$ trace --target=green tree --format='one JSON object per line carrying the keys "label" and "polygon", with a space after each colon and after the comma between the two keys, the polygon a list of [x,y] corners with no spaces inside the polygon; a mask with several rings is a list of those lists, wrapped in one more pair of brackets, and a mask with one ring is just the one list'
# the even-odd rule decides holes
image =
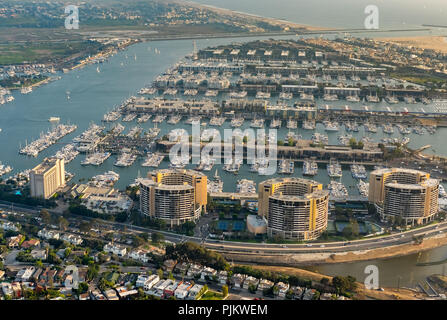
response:
{"label": "green tree", "polygon": [[152,242],[153,244],[157,244],[163,241],[164,241],[164,235],[158,232],[152,232],[151,237]]}
{"label": "green tree", "polygon": [[227,285],[223,285],[222,288],[222,294],[224,298],[228,296],[228,290],[229,292],[228,287]]}
{"label": "green tree", "polygon": [[40,217],[45,224],[47,224],[51,223],[51,216],[48,210],[44,209],[43,208],[40,212]]}

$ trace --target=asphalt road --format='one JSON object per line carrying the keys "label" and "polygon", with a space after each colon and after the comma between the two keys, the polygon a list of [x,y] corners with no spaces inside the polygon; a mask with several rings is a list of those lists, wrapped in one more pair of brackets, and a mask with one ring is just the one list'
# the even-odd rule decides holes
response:
{"label": "asphalt road", "polygon": [[[409,243],[413,243],[413,237],[422,235],[428,237],[447,232],[447,222],[442,222],[408,231],[380,237],[376,238],[357,240],[346,242],[313,243],[305,244],[282,244],[252,243],[216,240],[188,236],[122,223],[105,221],[101,220],[102,225],[107,225],[115,230],[123,230],[125,227],[128,231],[149,233],[156,232],[163,234],[166,240],[173,243],[188,241],[199,243],[206,248],[225,253],[260,254],[289,254],[312,253],[325,253],[344,252],[380,248]],[[32,209],[25,207],[14,205],[15,210],[20,209],[21,212],[28,213],[35,215],[39,213],[39,209]],[[92,218],[78,216],[76,220],[92,220]],[[0,204],[0,208],[11,209],[10,205]]]}

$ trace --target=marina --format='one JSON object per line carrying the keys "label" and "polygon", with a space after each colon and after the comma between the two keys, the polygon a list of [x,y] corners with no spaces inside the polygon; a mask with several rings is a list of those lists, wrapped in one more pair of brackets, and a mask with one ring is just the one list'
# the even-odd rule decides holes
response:
{"label": "marina", "polygon": [[149,167],[158,168],[164,159],[166,157],[157,153],[148,153],[145,160],[142,164],[143,167]]}
{"label": "marina", "polygon": [[85,158],[81,163],[81,165],[85,166],[88,165],[99,166],[105,162],[111,155],[111,153],[109,152],[94,152],[96,153],[88,154],[87,154]]}
{"label": "marina", "polygon": [[327,171],[330,178],[341,178],[343,174],[342,168],[340,164],[338,162],[334,161],[330,161],[328,165],[327,166]]}
{"label": "marina", "polygon": [[310,160],[305,160],[303,163],[303,176],[314,176],[318,174],[318,166],[317,162]]}
{"label": "marina", "polygon": [[29,144],[19,150],[19,153],[25,155],[36,157],[41,152],[54,144],[65,136],[73,132],[77,129],[77,125],[66,125],[60,124],[50,131],[45,134],[41,133],[40,139],[35,140]]}

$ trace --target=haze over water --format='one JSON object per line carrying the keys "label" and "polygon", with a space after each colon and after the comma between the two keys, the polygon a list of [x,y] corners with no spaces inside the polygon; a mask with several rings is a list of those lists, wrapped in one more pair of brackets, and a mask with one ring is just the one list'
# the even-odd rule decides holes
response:
{"label": "haze over water", "polygon": [[364,11],[367,5],[376,5],[379,9],[380,28],[412,28],[419,27],[423,24],[440,25],[447,25],[447,1],[443,0],[332,0],[238,0],[196,0],[194,2],[262,16],[286,20],[297,23],[320,27],[337,28],[364,28],[364,22],[366,15]]}

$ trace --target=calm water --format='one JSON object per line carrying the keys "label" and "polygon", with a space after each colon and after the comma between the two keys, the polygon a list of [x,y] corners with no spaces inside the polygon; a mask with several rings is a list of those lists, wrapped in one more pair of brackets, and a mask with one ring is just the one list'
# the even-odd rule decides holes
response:
{"label": "calm water", "polygon": [[[14,166],[14,173],[34,167],[44,158],[52,155],[88,127],[91,122],[99,123],[105,113],[139,90],[167,68],[192,51],[192,42],[187,40],[142,43],[135,45],[116,55],[100,66],[100,74],[96,70],[97,65],[93,65],[62,75],[62,79],[34,90],[31,94],[23,95],[18,92],[13,93],[16,101],[0,106],[0,126],[3,130],[0,134],[0,162]],[[405,271],[408,276],[403,277],[402,284],[409,285],[429,274],[439,271],[439,267],[416,267],[415,263],[422,258],[429,261],[446,259],[447,252],[445,248],[430,251],[420,257],[414,256],[377,262],[383,269],[383,285],[395,285],[395,276]],[[40,133],[47,130],[51,125],[47,119],[51,116],[59,116],[63,124],[69,122],[78,125],[78,129],[34,158],[18,155],[18,149],[27,142],[36,139]],[[113,167],[116,157],[110,157],[101,167],[83,167],[79,164],[85,156],[81,155],[65,167],[75,175],[74,181],[110,170],[118,172],[121,177],[116,187],[123,188],[137,177],[146,175],[147,169],[140,166],[142,159],[129,168]],[[420,146],[431,143],[439,154],[447,155],[447,149],[441,141],[447,130],[441,128],[435,136],[426,135],[422,136],[411,135],[411,146]],[[249,172],[249,167],[244,165],[238,176],[225,172],[218,166],[219,172],[223,179],[225,191],[234,191],[237,179],[244,178],[252,179],[258,182],[265,178]],[[321,272],[330,274],[343,273],[355,274],[360,280],[365,263],[316,268]],[[197,47],[202,48],[213,45],[232,43],[232,39],[197,40]],[[345,168],[342,180],[349,188],[349,192],[354,195],[358,194],[348,168]],[[326,184],[329,180],[325,167],[321,167],[315,179]],[[183,127],[189,129],[187,125],[181,124],[174,126],[165,123],[160,126],[164,135],[174,128]],[[344,133],[343,129],[338,133],[329,133],[330,143],[336,143],[338,134]],[[284,138],[288,131],[285,127],[279,130],[279,139]],[[309,138],[311,133],[299,129],[298,133]],[[301,165],[295,168],[295,176],[301,176]],[[377,139],[383,136],[379,128],[379,133],[371,135]],[[142,126],[146,129],[154,125],[150,121]],[[127,130],[137,123],[124,123]],[[169,162],[165,161],[160,168],[167,168]],[[320,124],[316,131],[323,132],[323,128]],[[353,135],[360,139],[364,132]],[[160,50],[161,54],[155,54],[154,48]],[[222,128],[229,128],[228,120]],[[69,91],[71,99],[67,100],[67,91]],[[396,129],[394,136],[399,136]],[[214,174],[215,169],[208,174]]]}
{"label": "calm water", "polygon": [[376,5],[379,9],[379,14],[380,28],[391,29],[399,29],[420,27],[422,24],[441,25],[446,25],[447,11],[447,3],[443,0],[314,0],[310,1],[304,0],[246,0],[242,1],[236,0],[195,0],[195,2],[252,14],[267,17],[271,17],[314,26],[338,28],[364,28],[364,22],[366,15],[364,11],[367,5]]}

